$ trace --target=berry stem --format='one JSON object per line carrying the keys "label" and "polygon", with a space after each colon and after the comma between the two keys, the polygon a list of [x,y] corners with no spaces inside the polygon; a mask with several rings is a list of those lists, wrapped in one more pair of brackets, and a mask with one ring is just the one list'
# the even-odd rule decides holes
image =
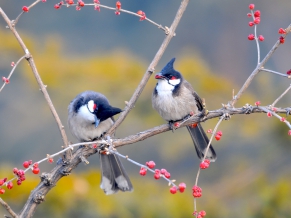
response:
{"label": "berry stem", "polygon": [[[257,65],[259,65],[260,61],[260,50],[259,41],[257,35],[257,23],[254,28],[254,32],[255,38],[257,49],[257,56],[258,60],[257,61]],[[253,10],[251,11],[252,17],[254,20],[255,18]]]}
{"label": "berry stem", "polygon": [[289,75],[284,74],[282,73],[267,69],[263,68],[264,69],[260,69],[260,71],[268,72],[271,73],[285,77],[289,78]]}

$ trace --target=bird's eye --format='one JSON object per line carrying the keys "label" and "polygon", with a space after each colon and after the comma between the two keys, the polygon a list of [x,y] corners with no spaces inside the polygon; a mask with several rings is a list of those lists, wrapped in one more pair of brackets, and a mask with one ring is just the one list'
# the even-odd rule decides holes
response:
{"label": "bird's eye", "polygon": [[178,79],[174,76],[170,76],[170,80],[175,80]]}

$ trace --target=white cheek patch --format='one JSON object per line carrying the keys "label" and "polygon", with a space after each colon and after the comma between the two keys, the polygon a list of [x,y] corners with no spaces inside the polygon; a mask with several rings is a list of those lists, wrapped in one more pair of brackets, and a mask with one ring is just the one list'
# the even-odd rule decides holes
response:
{"label": "white cheek patch", "polygon": [[82,117],[82,119],[87,120],[93,123],[94,121],[95,123],[95,115],[90,112],[89,110],[89,106],[85,105],[84,105],[82,106],[81,106],[79,110],[78,115]]}
{"label": "white cheek patch", "polygon": [[180,84],[180,79],[176,79],[172,80],[169,80],[169,83],[174,86],[175,86],[179,84]]}
{"label": "white cheek patch", "polygon": [[94,112],[94,102],[95,101],[91,100],[87,103],[88,110],[92,113]]}
{"label": "white cheek patch", "polygon": [[160,94],[163,92],[172,92],[172,91],[174,88],[174,86],[170,85],[167,80],[158,80],[158,83],[156,87],[157,92]]}

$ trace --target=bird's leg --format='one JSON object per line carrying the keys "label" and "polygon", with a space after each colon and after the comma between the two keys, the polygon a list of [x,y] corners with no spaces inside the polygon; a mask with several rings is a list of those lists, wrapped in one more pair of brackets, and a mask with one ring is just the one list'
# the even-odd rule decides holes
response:
{"label": "bird's leg", "polygon": [[175,130],[174,125],[174,121],[172,120],[168,122],[170,130],[172,130],[172,132],[174,132],[174,128]]}

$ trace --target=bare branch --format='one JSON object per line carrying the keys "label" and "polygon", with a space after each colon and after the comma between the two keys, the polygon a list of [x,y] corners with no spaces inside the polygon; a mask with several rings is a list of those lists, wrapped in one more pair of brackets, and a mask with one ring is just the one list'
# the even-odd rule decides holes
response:
{"label": "bare branch", "polygon": [[18,216],[11,208],[1,197],[0,199],[0,203],[9,213],[13,218],[18,218]]}

